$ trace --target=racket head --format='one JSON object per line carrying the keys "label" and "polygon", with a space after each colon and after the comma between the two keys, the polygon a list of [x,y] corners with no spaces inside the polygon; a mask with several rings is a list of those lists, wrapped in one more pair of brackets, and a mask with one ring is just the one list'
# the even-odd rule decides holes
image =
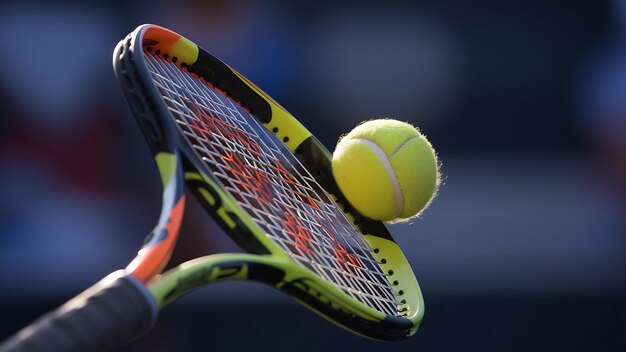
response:
{"label": "racket head", "polygon": [[[333,179],[330,166],[331,155],[303,125],[270,97],[236,71],[182,36],[159,26],[147,24],[140,26],[117,46],[113,57],[114,69],[160,170],[165,188],[173,182],[171,175],[184,177],[186,184],[211,215],[244,250],[255,255],[236,256],[227,263],[239,262],[248,269],[238,272],[236,278],[260,281],[276,287],[340,326],[367,337],[384,340],[399,340],[414,334],[423,318],[424,304],[418,283],[404,255],[383,224],[363,217],[349,206]],[[177,296],[209,279],[173,280],[163,297]],[[174,182],[170,204],[181,198],[180,185]],[[159,304],[164,305],[170,301],[164,297]]]}

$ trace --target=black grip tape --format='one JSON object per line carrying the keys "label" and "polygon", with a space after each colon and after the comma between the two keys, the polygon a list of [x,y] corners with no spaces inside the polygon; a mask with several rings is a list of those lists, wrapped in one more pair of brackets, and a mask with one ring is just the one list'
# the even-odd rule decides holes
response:
{"label": "black grip tape", "polygon": [[157,312],[156,305],[148,290],[135,278],[129,275],[122,269],[109,275],[62,306],[53,311],[46,314],[4,342],[0,347],[0,352],[15,351],[106,351],[131,341],[149,330],[156,320]]}

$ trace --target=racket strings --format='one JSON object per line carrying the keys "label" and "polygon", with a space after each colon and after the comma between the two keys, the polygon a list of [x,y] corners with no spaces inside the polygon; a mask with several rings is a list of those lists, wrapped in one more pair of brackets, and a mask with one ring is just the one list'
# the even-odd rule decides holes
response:
{"label": "racket strings", "polygon": [[[281,193],[284,194],[286,193]],[[284,224],[283,223],[283,225],[284,225]]]}
{"label": "racket strings", "polygon": [[169,109],[173,114],[182,133],[194,150],[224,188],[263,230],[293,258],[359,301],[387,314],[398,315],[397,301],[394,292],[378,264],[371,254],[371,249],[317,182],[289,151],[252,116],[217,89],[208,85],[175,65],[147,53],[145,58],[154,81]]}

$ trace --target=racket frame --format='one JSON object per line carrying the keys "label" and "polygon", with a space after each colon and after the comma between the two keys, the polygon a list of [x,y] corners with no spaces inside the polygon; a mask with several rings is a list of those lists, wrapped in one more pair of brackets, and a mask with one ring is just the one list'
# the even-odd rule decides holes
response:
{"label": "racket frame", "polygon": [[[224,254],[208,256],[189,261],[149,282],[148,286],[160,308],[185,293],[201,285],[222,280],[241,279],[258,281],[280,289],[334,323],[363,336],[384,340],[399,340],[413,335],[420,325],[424,312],[424,303],[420,288],[410,266],[401,250],[382,223],[365,218],[352,209],[341,193],[332,176],[330,165],[331,155],[315,137],[295,118],[266,94],[236,71],[204,51],[187,39],[162,27],[147,24],[140,26],[117,46],[113,58],[114,70],[153,154],[165,189],[162,217],[154,232],[162,231],[170,224],[168,235],[176,237],[180,221],[172,226],[172,209],[184,202],[184,182],[204,207],[228,234],[243,248],[254,254]],[[349,296],[336,286],[296,261],[274,242],[266,236],[264,232],[205,171],[206,167],[200,162],[181,135],[151,78],[143,54],[145,41],[153,42],[152,47],[170,62],[176,57],[177,66],[215,86],[220,79],[220,89],[228,89],[228,97],[251,112],[269,132],[275,134],[311,173],[343,210],[349,221],[353,223],[373,250],[372,256],[378,263],[397,296],[400,316],[385,314]],[[149,252],[154,245],[147,241],[142,251]],[[166,261],[162,255],[157,260],[163,261],[154,274],[158,273]]]}

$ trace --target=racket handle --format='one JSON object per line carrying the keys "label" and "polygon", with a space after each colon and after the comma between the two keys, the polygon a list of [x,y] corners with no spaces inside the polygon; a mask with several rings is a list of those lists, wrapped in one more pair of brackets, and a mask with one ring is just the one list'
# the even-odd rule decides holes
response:
{"label": "racket handle", "polygon": [[0,347],[0,352],[17,351],[94,351],[109,350],[131,341],[149,330],[155,322],[157,314],[156,304],[150,293],[140,281],[120,270],[109,275],[71,300],[55,310],[46,314],[4,342]]}

